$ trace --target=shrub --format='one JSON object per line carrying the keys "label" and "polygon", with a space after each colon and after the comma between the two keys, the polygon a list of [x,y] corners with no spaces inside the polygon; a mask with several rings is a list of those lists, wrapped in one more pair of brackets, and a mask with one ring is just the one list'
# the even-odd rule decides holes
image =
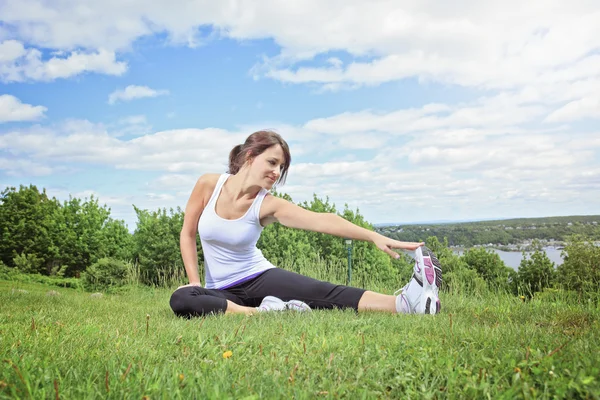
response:
{"label": "shrub", "polygon": [[499,255],[492,251],[487,251],[485,248],[479,247],[467,251],[461,258],[469,267],[477,272],[485,281],[490,289],[504,291],[509,289],[509,277],[511,274],[512,269],[506,266],[499,256]]}
{"label": "shrub", "polygon": [[85,290],[90,291],[110,291],[116,288],[123,286],[127,283],[127,278],[128,272],[126,264],[122,261],[110,258],[102,258],[86,269],[86,270],[82,275],[82,283]]}
{"label": "shrub", "polygon": [[32,282],[55,286],[59,287],[68,288],[78,289],[81,287],[80,280],[76,278],[68,278],[52,277],[39,274],[20,274],[13,280],[17,280],[23,282]]}
{"label": "shrub", "polygon": [[7,267],[0,260],[0,280],[12,281],[28,283],[38,283],[60,287],[78,289],[81,287],[79,278],[67,278],[51,277],[39,274],[40,273],[30,274],[22,273],[16,268]]}
{"label": "shrub", "polygon": [[447,273],[443,273],[443,288],[449,292],[454,294],[483,295],[488,293],[488,286],[484,279],[474,270],[465,266],[457,266]]}
{"label": "shrub", "polygon": [[544,288],[544,289],[534,294],[533,298],[539,301],[544,302],[548,304],[561,303],[569,303],[573,304],[577,302],[579,298],[578,293],[579,292],[566,290],[560,288]]}
{"label": "shrub", "polygon": [[34,254],[26,254],[22,253],[13,258],[13,262],[15,266],[20,272],[25,273],[35,273],[39,271],[41,267],[43,260]]}
{"label": "shrub", "polygon": [[19,275],[19,271],[15,268],[11,268],[7,266],[1,261],[0,262],[0,280],[9,280],[7,281],[13,280],[15,276]]}
{"label": "shrub", "polygon": [[179,211],[175,212],[172,208],[168,214],[165,208],[152,212],[134,208],[138,217],[138,221],[133,240],[136,248],[136,260],[139,271],[139,278],[144,284],[155,285],[164,285],[165,277],[172,275],[179,270],[184,270],[179,247],[179,237],[183,221],[183,213]]}
{"label": "shrub", "polygon": [[557,278],[562,287],[568,290],[574,290],[581,293],[597,292],[600,285],[600,247],[580,236],[576,236],[569,239],[567,244],[564,249],[564,262],[557,269]]}
{"label": "shrub", "polygon": [[546,288],[551,287],[554,281],[555,271],[554,264],[543,251],[536,250],[529,258],[526,253],[520,264],[516,279],[517,288],[517,293],[531,297],[534,293],[542,291]]}

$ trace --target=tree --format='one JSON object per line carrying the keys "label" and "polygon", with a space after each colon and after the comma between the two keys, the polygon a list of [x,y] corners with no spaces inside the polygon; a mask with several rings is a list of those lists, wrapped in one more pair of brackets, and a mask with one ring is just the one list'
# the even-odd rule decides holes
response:
{"label": "tree", "polygon": [[511,268],[507,267],[501,259],[498,254],[492,251],[487,251],[485,248],[479,247],[467,251],[462,257],[462,259],[470,268],[475,270],[487,283],[490,288],[495,289],[500,289],[504,290],[508,289],[509,283],[509,277]]}
{"label": "tree", "polygon": [[[138,221],[133,237],[135,257],[139,265],[142,283],[162,285],[161,280],[169,276],[173,276],[176,271],[184,268],[179,246],[180,233],[183,223],[183,213],[179,207],[176,212],[171,208],[168,213],[165,208],[154,211],[143,210],[134,206]],[[202,275],[202,268],[198,271]],[[199,252],[199,256],[203,253]]]}
{"label": "tree", "polygon": [[[356,276],[358,281],[362,280],[363,282],[374,277],[379,281],[387,281],[392,280],[397,277],[403,268],[403,264],[398,262],[394,263],[389,255],[381,251],[372,243],[364,241],[353,241],[353,257],[356,261],[353,266],[356,271]],[[364,219],[359,210],[352,211],[346,203],[341,217],[355,224],[368,230],[374,231],[374,227]],[[336,238],[338,242],[343,245],[340,240]],[[344,253],[342,252],[342,258]]]}
{"label": "tree", "polygon": [[570,237],[564,249],[563,254],[564,262],[557,269],[557,281],[568,290],[575,290],[581,293],[597,292],[600,284],[600,247],[596,246],[592,242],[588,241],[582,236],[577,235]]}
{"label": "tree", "polygon": [[555,265],[548,257],[544,251],[539,248],[527,258],[527,253],[523,253],[524,257],[521,261],[517,274],[516,279],[517,292],[530,296],[537,292],[541,292],[544,288],[551,287],[555,278]]}
{"label": "tree", "polygon": [[55,273],[68,276],[76,276],[90,265],[103,257],[117,257],[127,261],[131,256],[131,235],[122,221],[115,221],[110,216],[110,209],[99,205],[98,200],[92,196],[84,201],[72,197],[61,205],[55,198],[49,199],[44,188],[41,193],[34,184],[27,187],[21,186],[18,191],[14,187],[5,189],[0,200],[0,230],[2,237],[0,244],[0,259],[8,266],[17,266],[23,271],[48,275]]}
{"label": "tree", "polygon": [[52,233],[55,223],[53,219],[60,207],[55,198],[50,199],[47,195],[45,189],[41,193],[35,185],[25,186],[21,185],[18,191],[15,187],[6,188],[2,193],[0,199],[0,232],[2,236],[0,243],[0,260],[9,267],[14,267],[16,256],[20,261],[27,260],[31,263],[27,266],[28,272],[44,273],[48,274],[52,266],[53,257],[56,251],[52,241]]}
{"label": "tree", "polygon": [[[313,249],[322,258],[327,261],[332,261],[342,259],[345,257],[345,249],[343,241],[339,238],[332,235],[314,232],[308,232],[307,235]],[[319,213],[329,213],[338,214],[335,205],[330,203],[328,196],[324,201],[313,194],[313,199],[311,203],[305,202],[299,205],[308,210]]]}

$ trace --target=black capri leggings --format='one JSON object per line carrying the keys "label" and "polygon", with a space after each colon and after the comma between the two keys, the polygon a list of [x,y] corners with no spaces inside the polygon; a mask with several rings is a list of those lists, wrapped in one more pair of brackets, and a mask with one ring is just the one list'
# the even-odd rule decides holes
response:
{"label": "black capri leggings", "polygon": [[210,314],[224,313],[227,308],[227,299],[238,305],[252,307],[258,307],[265,296],[271,295],[286,301],[294,299],[307,303],[311,308],[316,309],[351,308],[357,311],[359,301],[366,290],[363,289],[334,284],[318,280],[285,270],[277,268],[267,270],[260,275],[250,280],[226,289],[208,289],[197,286],[190,286],[178,289],[172,295],[170,299],[170,305],[175,314],[182,317],[204,316]]}

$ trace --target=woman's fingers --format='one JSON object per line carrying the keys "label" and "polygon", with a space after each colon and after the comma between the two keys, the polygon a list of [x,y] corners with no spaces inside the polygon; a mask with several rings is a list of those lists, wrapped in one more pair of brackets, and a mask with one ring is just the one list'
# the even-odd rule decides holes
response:
{"label": "woman's fingers", "polygon": [[399,254],[393,251],[390,247],[386,245],[383,250],[394,259],[398,259],[400,256]]}
{"label": "woman's fingers", "polygon": [[424,245],[424,243],[422,242],[402,242],[396,241],[391,247],[396,248],[413,251],[420,247]]}

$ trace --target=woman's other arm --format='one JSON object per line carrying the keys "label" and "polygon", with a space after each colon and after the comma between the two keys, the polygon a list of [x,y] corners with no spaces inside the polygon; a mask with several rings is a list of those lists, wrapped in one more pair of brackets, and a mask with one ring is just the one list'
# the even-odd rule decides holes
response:
{"label": "woman's other arm", "polygon": [[198,229],[198,223],[205,206],[209,199],[215,186],[215,174],[205,174],[198,179],[187,202],[182,229],[180,233],[180,250],[185,268],[189,281],[189,285],[201,285],[198,268],[198,258],[196,236]]}

